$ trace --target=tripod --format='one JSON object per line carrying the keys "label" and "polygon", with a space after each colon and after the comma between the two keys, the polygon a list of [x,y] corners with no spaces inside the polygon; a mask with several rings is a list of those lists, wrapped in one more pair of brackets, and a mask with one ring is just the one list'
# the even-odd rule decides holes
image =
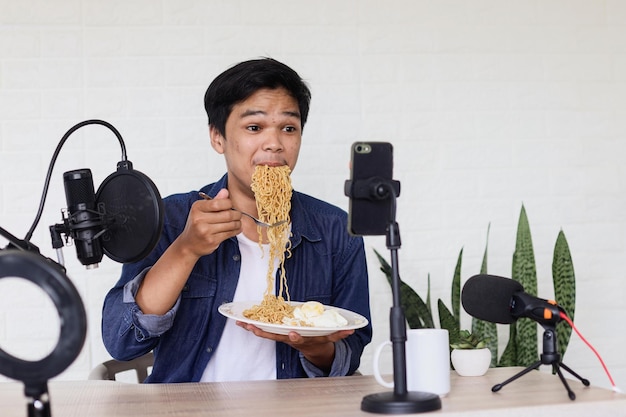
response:
{"label": "tripod", "polygon": [[540,356],[540,360],[532,364],[512,377],[501,383],[497,384],[492,387],[492,392],[496,392],[509,383],[519,378],[533,370],[537,370],[542,365],[551,365],[553,372],[558,375],[566,390],[570,399],[575,400],[576,396],[569,386],[561,371],[562,368],[582,382],[585,387],[590,385],[589,380],[583,378],[563,363],[561,361],[561,356],[557,351],[557,341],[555,325],[541,325],[544,327],[543,342],[543,352]]}

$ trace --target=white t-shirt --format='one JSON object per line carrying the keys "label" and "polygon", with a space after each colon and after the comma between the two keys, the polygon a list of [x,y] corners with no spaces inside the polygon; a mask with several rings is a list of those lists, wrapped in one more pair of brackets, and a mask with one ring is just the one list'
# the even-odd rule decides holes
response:
{"label": "white t-shirt", "polygon": [[[276,345],[274,341],[255,336],[254,334],[236,325],[234,320],[228,319],[223,334],[217,347],[202,376],[201,381],[267,380],[276,378]],[[242,233],[237,236],[241,255],[241,266],[240,275],[233,301],[261,301],[267,287],[266,277],[269,259],[269,244],[264,244],[262,250],[258,243],[247,238]],[[272,274],[275,276],[278,266],[278,260],[276,260]]]}

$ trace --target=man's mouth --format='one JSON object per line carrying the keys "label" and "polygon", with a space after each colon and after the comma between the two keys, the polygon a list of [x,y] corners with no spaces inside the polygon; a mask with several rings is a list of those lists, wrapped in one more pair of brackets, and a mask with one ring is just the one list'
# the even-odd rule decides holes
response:
{"label": "man's mouth", "polygon": [[265,162],[260,162],[255,165],[264,165],[272,167],[276,167],[285,165],[287,164],[283,161],[263,161]]}

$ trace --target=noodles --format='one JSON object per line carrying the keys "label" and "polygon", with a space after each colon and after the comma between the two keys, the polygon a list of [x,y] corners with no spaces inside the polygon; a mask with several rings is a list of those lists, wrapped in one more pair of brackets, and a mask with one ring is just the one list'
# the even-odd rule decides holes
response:
{"label": "noodles", "polygon": [[[285,255],[290,256],[291,245],[288,233],[289,229],[292,189],[290,178],[290,168],[286,166],[273,167],[265,165],[258,165],[253,173],[251,187],[256,199],[258,218],[267,223],[273,223],[284,220],[288,222],[278,226],[265,229],[269,243],[270,250],[266,277],[267,287],[262,301],[259,305],[255,305],[243,312],[244,316],[251,319],[271,323],[282,323],[284,317],[292,317],[293,307],[288,303],[290,299],[284,266]],[[275,282],[273,273],[275,260],[278,260],[279,280],[278,294],[274,295]],[[262,245],[262,227],[258,226],[259,240],[259,245]]]}
{"label": "noodles", "polygon": [[250,319],[275,324],[282,324],[285,317],[292,318],[293,316],[294,307],[287,303],[282,296],[267,295],[266,293],[261,303],[243,311],[243,315]]}

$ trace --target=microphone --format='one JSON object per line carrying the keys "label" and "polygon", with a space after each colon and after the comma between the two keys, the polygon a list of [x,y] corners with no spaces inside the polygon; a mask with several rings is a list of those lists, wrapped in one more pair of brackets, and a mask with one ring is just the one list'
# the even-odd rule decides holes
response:
{"label": "microphone", "polygon": [[103,228],[102,223],[102,217],[96,209],[96,198],[91,169],[79,169],[63,173],[63,178],[68,212],[67,225],[70,235],[74,241],[76,247],[77,257],[81,263],[89,268],[96,268],[104,256],[98,237]]}
{"label": "microphone", "polygon": [[554,324],[561,320],[561,314],[566,312],[553,300],[542,299],[526,293],[520,283],[512,279],[482,274],[471,277],[464,285],[461,296],[463,307],[468,314],[479,319],[500,324],[510,324],[522,317],[526,317],[543,324]]}
{"label": "microphone", "polygon": [[[23,381],[28,402],[28,415],[50,416],[47,386],[48,379],[59,374],[75,360],[83,346],[86,332],[86,319],[84,306],[78,293],[65,273],[62,259],[63,235],[74,240],[78,258],[87,268],[97,267],[104,254],[114,261],[122,263],[134,262],[147,256],[154,248],[159,240],[164,221],[163,203],[156,185],[144,174],[133,169],[131,162],[127,160],[125,144],[117,129],[107,122],[93,119],[76,124],[66,132],[54,151],[47,173],[37,214],[24,240],[18,239],[0,226],[0,236],[9,239],[7,250],[0,248],[0,278],[7,277],[24,278],[31,281],[47,293],[57,307],[61,324],[59,342],[55,349],[46,357],[38,361],[30,362],[9,355],[0,348],[0,374]],[[88,168],[65,172],[63,177],[67,207],[62,213],[63,223],[49,226],[53,246],[59,257],[58,264],[41,256],[38,247],[29,242],[41,218],[54,166],[63,145],[77,129],[92,124],[100,124],[110,129],[118,139],[122,152],[122,160],[117,165],[117,171],[107,177],[95,193],[92,174]]]}
{"label": "microphone", "polygon": [[63,245],[59,234],[64,234],[74,239],[78,260],[89,269],[98,267],[104,255],[117,262],[124,263],[134,262],[147,256],[157,244],[163,226],[164,216],[162,199],[155,184],[145,174],[133,169],[131,161],[125,160],[118,163],[117,170],[106,178],[95,193],[91,170],[81,169],[65,172],[63,176],[69,215],[63,219],[65,223],[50,226],[54,249],[59,250]]}

